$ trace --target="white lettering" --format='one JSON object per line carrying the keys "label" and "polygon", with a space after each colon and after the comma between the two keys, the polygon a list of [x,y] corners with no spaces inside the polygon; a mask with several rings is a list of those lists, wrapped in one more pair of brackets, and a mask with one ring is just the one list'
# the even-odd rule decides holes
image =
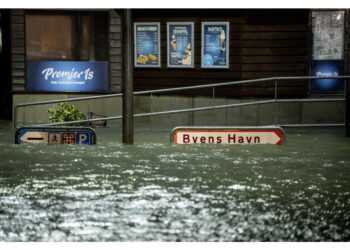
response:
{"label": "white lettering", "polygon": [[143,27],[138,26],[137,29],[139,31],[157,31],[157,27],[153,26],[141,26]]}
{"label": "white lettering", "polygon": [[322,72],[318,71],[320,72],[316,72],[316,76],[319,77],[334,77],[338,76],[338,72]]}
{"label": "white lettering", "polygon": [[54,68],[46,68],[41,72],[44,76],[45,80],[48,80],[49,78],[53,79],[57,79],[64,78],[68,80],[76,79],[80,79],[83,74],[85,80],[89,80],[93,79],[94,75],[94,71],[93,71],[89,68],[84,71],[78,71],[74,69],[73,67],[71,71],[55,71]]}
{"label": "white lettering", "polygon": [[42,74],[46,75],[44,76],[45,80],[47,80],[49,76],[53,73],[53,68],[47,68],[43,70],[42,73]]}
{"label": "white lettering", "polygon": [[222,27],[208,27],[208,31],[211,32],[221,32],[223,30]]}
{"label": "white lettering", "polygon": [[173,33],[178,34],[188,34],[188,31],[186,27],[175,27],[173,31]]}

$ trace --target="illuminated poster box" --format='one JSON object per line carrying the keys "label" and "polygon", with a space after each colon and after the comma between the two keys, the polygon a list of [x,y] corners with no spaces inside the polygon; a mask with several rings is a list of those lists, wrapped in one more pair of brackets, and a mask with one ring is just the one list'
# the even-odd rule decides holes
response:
{"label": "illuminated poster box", "polygon": [[[323,77],[333,77],[342,76],[344,73],[344,60],[312,60],[312,76]],[[316,79],[311,81],[310,89],[310,93],[315,94],[335,94],[344,92],[344,79]]]}
{"label": "illuminated poster box", "polygon": [[[344,23],[345,11],[328,11],[318,10],[312,12],[312,35],[313,41],[312,52],[311,75],[321,77],[331,77],[342,76],[344,72]],[[339,94],[344,92],[344,81],[341,79],[318,79],[310,81],[309,94]]]}
{"label": "illuminated poster box", "polygon": [[160,52],[160,23],[134,23],[134,39],[135,43],[134,52],[134,63],[135,67],[160,67],[160,57],[161,59]]}
{"label": "illuminated poster box", "polygon": [[194,27],[193,22],[168,22],[167,25],[167,43],[168,59],[167,66],[170,68],[194,68]]}
{"label": "illuminated poster box", "polygon": [[201,68],[229,68],[229,22],[202,22],[202,31],[201,64]]}
{"label": "illuminated poster box", "polygon": [[26,89],[29,91],[58,92],[103,92],[109,90],[108,81],[109,75],[108,66],[108,62],[104,61],[93,62],[79,61],[27,61],[26,75],[27,81]]}

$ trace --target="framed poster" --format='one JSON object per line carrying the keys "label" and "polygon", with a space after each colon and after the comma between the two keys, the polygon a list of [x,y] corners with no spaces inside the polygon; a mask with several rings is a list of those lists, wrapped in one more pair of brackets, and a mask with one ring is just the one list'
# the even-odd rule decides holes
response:
{"label": "framed poster", "polygon": [[58,92],[94,92],[109,91],[109,78],[108,61],[97,61],[93,62],[87,61],[27,61],[26,68],[26,89],[29,91]]}
{"label": "framed poster", "polygon": [[193,50],[194,42],[194,26],[193,22],[168,22],[167,25],[167,59],[167,66],[170,68],[194,68],[194,48]]}
{"label": "framed poster", "polygon": [[[345,11],[325,11],[321,10],[312,12],[312,37],[313,43],[312,47],[313,49],[311,67],[311,76],[328,77],[340,76],[344,74],[344,27]],[[344,92],[344,79],[316,79],[310,81],[309,92],[311,94],[340,94]]]}
{"label": "framed poster", "polygon": [[161,67],[160,60],[160,23],[134,23],[134,67]]}
{"label": "framed poster", "polygon": [[[313,60],[312,63],[312,73],[311,71],[312,76],[323,77],[331,77],[342,76],[344,72],[344,60]],[[344,83],[342,79],[315,79],[311,81],[310,93],[315,94],[339,94],[344,92]]]}
{"label": "framed poster", "polygon": [[345,11],[313,11],[312,14],[312,25],[313,47],[313,53],[312,60],[342,60],[344,55],[344,19]]}
{"label": "framed poster", "polygon": [[229,22],[202,22],[202,31],[201,54],[201,68],[229,68]]}

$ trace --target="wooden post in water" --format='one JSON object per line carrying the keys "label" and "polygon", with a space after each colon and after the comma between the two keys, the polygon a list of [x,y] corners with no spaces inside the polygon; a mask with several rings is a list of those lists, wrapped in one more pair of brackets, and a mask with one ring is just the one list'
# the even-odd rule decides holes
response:
{"label": "wooden post in water", "polygon": [[132,21],[132,13],[131,9],[124,9],[123,26],[123,60],[124,64],[123,79],[123,143],[129,144],[133,144],[134,138],[133,108],[133,44]]}

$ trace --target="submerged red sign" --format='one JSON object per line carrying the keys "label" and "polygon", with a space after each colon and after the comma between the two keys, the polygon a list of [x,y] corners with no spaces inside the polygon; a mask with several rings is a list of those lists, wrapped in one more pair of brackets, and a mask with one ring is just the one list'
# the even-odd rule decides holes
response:
{"label": "submerged red sign", "polygon": [[281,145],[284,140],[284,131],[280,128],[269,128],[263,129],[259,128],[253,129],[220,129],[192,129],[188,128],[184,129],[179,128],[173,130],[173,139],[174,143],[179,144],[202,144],[206,143],[215,144],[270,144]]}

